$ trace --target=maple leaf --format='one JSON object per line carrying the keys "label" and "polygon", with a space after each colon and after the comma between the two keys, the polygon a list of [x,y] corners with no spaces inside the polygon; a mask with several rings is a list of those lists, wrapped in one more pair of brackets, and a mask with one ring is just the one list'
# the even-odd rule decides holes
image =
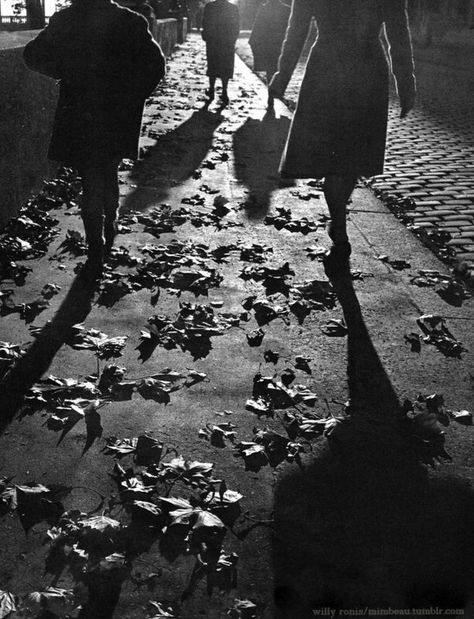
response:
{"label": "maple leaf", "polygon": [[254,603],[249,600],[243,600],[235,599],[232,607],[228,610],[227,614],[230,619],[256,619],[257,615],[256,616],[257,607]]}
{"label": "maple leaf", "polygon": [[60,487],[51,489],[41,484],[33,484],[29,485],[16,486],[16,492],[17,512],[26,534],[29,529],[36,524],[44,520],[51,524],[55,524],[63,513],[64,509],[61,503],[55,500],[60,495],[70,493],[71,487]]}
{"label": "maple leaf", "polygon": [[105,394],[109,393],[112,386],[122,381],[126,373],[126,368],[121,366],[113,365],[109,365],[104,368],[101,375],[97,386],[101,393]]}
{"label": "maple leaf", "polygon": [[312,359],[307,357],[300,356],[296,356],[295,359],[295,368],[301,370],[310,375],[312,374],[311,367],[310,369],[309,362],[313,360]]}
{"label": "maple leaf", "polygon": [[256,329],[246,334],[247,341],[250,347],[257,347],[261,345],[262,342],[265,335],[265,332],[261,329]]}
{"label": "maple leaf", "polygon": [[263,467],[269,463],[265,448],[265,446],[252,441],[243,441],[236,445],[236,448],[244,460],[246,469],[254,472],[258,472]]}
{"label": "maple leaf", "polygon": [[473,425],[473,417],[472,413],[466,410],[462,410],[460,411],[448,411],[449,416],[459,423],[463,425]]}
{"label": "maple leaf", "polygon": [[67,230],[66,237],[59,247],[61,253],[70,253],[75,256],[84,256],[87,252],[87,247],[84,236],[78,231],[74,230]]}
{"label": "maple leaf", "polygon": [[271,404],[267,401],[261,398],[255,399],[248,399],[245,406],[246,410],[256,413],[258,415],[273,416],[273,409]]}
{"label": "maple leaf", "polygon": [[5,591],[0,590],[0,619],[6,618],[11,613],[16,611],[16,598],[12,593]]}
{"label": "maple leaf", "polygon": [[277,364],[280,357],[279,353],[277,353],[269,349],[264,352],[264,357],[265,361],[270,363]]}
{"label": "maple leaf", "polygon": [[333,309],[336,305],[337,301],[337,297],[332,286],[328,281],[320,280],[310,280],[294,284],[291,288],[291,293],[296,299],[301,301],[304,300],[308,302],[310,307],[318,310]]}
{"label": "maple leaf", "polygon": [[199,436],[206,439],[214,446],[222,448],[226,445],[225,441],[228,440],[233,443],[236,436],[234,430],[236,426],[229,422],[217,424],[218,425],[207,424],[205,428],[202,428],[199,432]]}
{"label": "maple leaf", "polygon": [[46,299],[50,299],[51,298],[60,292],[61,288],[58,284],[48,283],[43,286],[40,295]]}
{"label": "maple leaf", "polygon": [[219,492],[212,491],[204,495],[202,501],[204,507],[216,515],[228,526],[232,526],[241,513],[240,502],[243,497],[240,493],[225,488],[225,484],[224,481],[221,485]]}
{"label": "maple leaf", "polygon": [[84,324],[76,324],[71,327],[72,331],[71,337],[68,343],[73,348],[79,350],[84,349],[89,350],[93,350],[99,359],[107,359],[113,357],[120,357],[128,336],[120,336],[111,338],[104,333],[98,330],[93,328],[86,330]]}
{"label": "maple leaf", "polygon": [[210,463],[195,461],[187,461],[181,456],[173,459],[169,462],[163,463],[163,468],[160,476],[167,481],[173,481],[180,480],[187,484],[196,487],[202,487],[206,488],[210,483],[214,463]]}
{"label": "maple leaf", "polygon": [[64,615],[65,607],[72,602],[74,593],[72,589],[64,589],[53,587],[49,587],[44,590],[30,593],[28,597],[34,603],[39,605],[42,609],[46,610],[55,615]]}
{"label": "maple leaf", "polygon": [[21,345],[8,342],[0,342],[0,376],[13,366],[15,362],[23,356],[26,352]]}
{"label": "maple leaf", "polygon": [[78,520],[79,529],[78,533],[80,546],[93,557],[104,557],[115,552],[117,543],[123,526],[116,520],[102,515]]}
{"label": "maple leaf", "polygon": [[331,319],[319,327],[321,331],[326,335],[330,337],[343,337],[347,335],[348,331],[347,327],[343,319]]}
{"label": "maple leaf", "polygon": [[137,388],[138,393],[145,399],[150,399],[160,403],[167,404],[170,402],[170,397],[167,389],[166,388],[166,383],[152,378],[145,378],[138,383]]}
{"label": "maple leaf", "polygon": [[466,351],[461,342],[457,341],[447,327],[444,319],[438,315],[426,314],[419,317],[417,320],[418,325],[425,335],[422,340],[426,343],[433,345],[446,356],[460,358],[462,353]]}

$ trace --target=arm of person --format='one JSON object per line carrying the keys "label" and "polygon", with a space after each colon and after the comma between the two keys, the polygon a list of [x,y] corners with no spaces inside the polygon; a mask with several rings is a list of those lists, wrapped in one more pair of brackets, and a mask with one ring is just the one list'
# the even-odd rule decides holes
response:
{"label": "arm of person", "polygon": [[240,16],[238,8],[234,4],[234,9],[232,17],[231,26],[231,31],[233,40],[236,41],[240,33]]}
{"label": "arm of person", "polygon": [[313,15],[312,4],[311,0],[293,0],[290,17],[278,64],[278,72],[274,75],[269,87],[270,92],[274,97],[281,98],[283,95],[290,80],[301,53],[304,44],[306,40]]}
{"label": "arm of person", "polygon": [[136,70],[137,90],[144,99],[150,96],[156,86],[163,78],[166,72],[166,63],[164,55],[159,45],[153,38],[148,28],[148,24],[146,20],[143,16],[137,17],[136,24],[136,36],[137,40],[136,53]]}
{"label": "arm of person", "polygon": [[391,69],[395,79],[401,107],[401,118],[404,118],[414,106],[416,97],[416,84],[414,70],[413,52],[409,27],[409,22],[407,8],[407,0],[386,0],[385,5],[385,28],[391,65]]}
{"label": "arm of person", "polygon": [[32,70],[38,72],[55,79],[61,79],[60,65],[61,55],[58,48],[58,36],[61,32],[60,25],[62,21],[58,13],[51,16],[49,23],[36,37],[26,45],[23,54],[23,58],[26,65]]}
{"label": "arm of person", "polygon": [[208,37],[209,21],[208,5],[205,5],[203,10],[203,14],[201,24],[201,35],[203,40],[206,41]]}

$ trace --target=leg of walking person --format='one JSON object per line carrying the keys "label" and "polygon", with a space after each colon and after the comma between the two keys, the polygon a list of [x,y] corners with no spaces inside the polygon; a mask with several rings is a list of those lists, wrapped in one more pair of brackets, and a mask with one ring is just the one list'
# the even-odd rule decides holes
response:
{"label": "leg of walking person", "polygon": [[[274,96],[268,90],[268,94],[267,109],[271,110],[274,106]],[[269,85],[274,74],[274,71],[268,70],[266,72],[267,87]]]}
{"label": "leg of walking person", "polygon": [[88,260],[95,263],[101,263],[103,259],[104,248],[103,227],[105,185],[105,175],[102,166],[85,166],[78,170],[82,180],[82,189],[81,216],[83,221],[87,246],[87,250]]}
{"label": "leg of walking person", "polygon": [[229,103],[228,90],[228,85],[229,79],[227,78],[222,78],[222,102],[225,104]]}
{"label": "leg of walking person", "polygon": [[351,176],[330,175],[325,178],[323,188],[331,219],[328,230],[328,233],[333,243],[329,253],[326,258],[325,267],[335,271],[348,266],[349,257],[351,252],[351,246],[348,239],[346,225],[346,208],[357,181],[357,177]]}
{"label": "leg of walking person", "polygon": [[352,176],[329,175],[325,178],[323,188],[331,219],[328,232],[330,237],[335,245],[341,245],[348,242],[346,226],[346,211],[347,205],[357,182],[357,178]]}
{"label": "leg of walking person", "polygon": [[213,77],[209,76],[209,87],[206,91],[206,94],[210,100],[214,98],[216,77]]}
{"label": "leg of walking person", "polygon": [[107,256],[113,245],[115,237],[117,233],[117,220],[119,205],[118,163],[116,160],[113,160],[104,166],[104,234],[105,240],[104,251]]}

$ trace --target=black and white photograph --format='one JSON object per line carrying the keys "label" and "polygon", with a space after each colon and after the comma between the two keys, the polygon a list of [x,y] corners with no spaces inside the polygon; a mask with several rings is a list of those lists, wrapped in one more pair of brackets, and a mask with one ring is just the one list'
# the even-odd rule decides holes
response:
{"label": "black and white photograph", "polygon": [[430,618],[474,619],[474,0],[0,0],[0,619],[259,619]]}

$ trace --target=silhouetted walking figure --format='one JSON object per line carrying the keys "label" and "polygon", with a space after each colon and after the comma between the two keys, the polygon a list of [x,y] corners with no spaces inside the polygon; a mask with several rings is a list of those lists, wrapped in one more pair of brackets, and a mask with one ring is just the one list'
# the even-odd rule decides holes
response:
{"label": "silhouetted walking figure", "polygon": [[214,96],[216,78],[220,78],[222,82],[222,103],[227,104],[229,100],[227,89],[229,79],[233,77],[234,67],[235,44],[239,33],[239,12],[237,7],[227,0],[215,0],[204,7],[202,23],[202,37],[206,43],[207,59],[207,74],[209,78],[209,89],[205,92],[211,100]]}
{"label": "silhouetted walking figure", "polygon": [[383,23],[389,46],[392,71],[396,79],[402,118],[412,109],[415,99],[415,79],[406,0],[293,0],[291,16],[279,63],[279,68],[270,85],[270,93],[277,97],[282,96],[294,70],[307,35],[312,18],[316,19],[319,34],[310,54],[307,65],[281,166],[281,175],[293,178],[311,178],[324,177],[324,191],[331,217],[329,232],[333,244],[325,264],[333,269],[347,268],[351,249],[346,230],[346,206],[359,176],[368,177],[383,173],[388,107],[388,77],[387,62],[379,36]]}
{"label": "silhouetted walking figure", "polygon": [[140,128],[144,102],[165,74],[165,59],[158,44],[153,40],[143,17],[108,0],[74,0],[71,6],[56,13],[51,18],[49,24],[24,50],[24,60],[31,69],[60,80],[60,90],[49,154],[50,158],[77,169],[82,178],[83,192],[81,211],[88,248],[88,268],[93,272],[100,271],[104,257],[112,247],[116,229],[119,193],[117,172],[118,164],[122,158],[137,159]]}
{"label": "silhouetted walking figure", "polygon": [[[290,7],[279,0],[267,0],[267,2],[260,7],[255,20],[249,40],[249,44],[252,50],[254,61],[254,71],[265,71],[268,84],[277,70],[278,62],[290,15]],[[273,96],[269,92],[268,108],[273,107]]]}

